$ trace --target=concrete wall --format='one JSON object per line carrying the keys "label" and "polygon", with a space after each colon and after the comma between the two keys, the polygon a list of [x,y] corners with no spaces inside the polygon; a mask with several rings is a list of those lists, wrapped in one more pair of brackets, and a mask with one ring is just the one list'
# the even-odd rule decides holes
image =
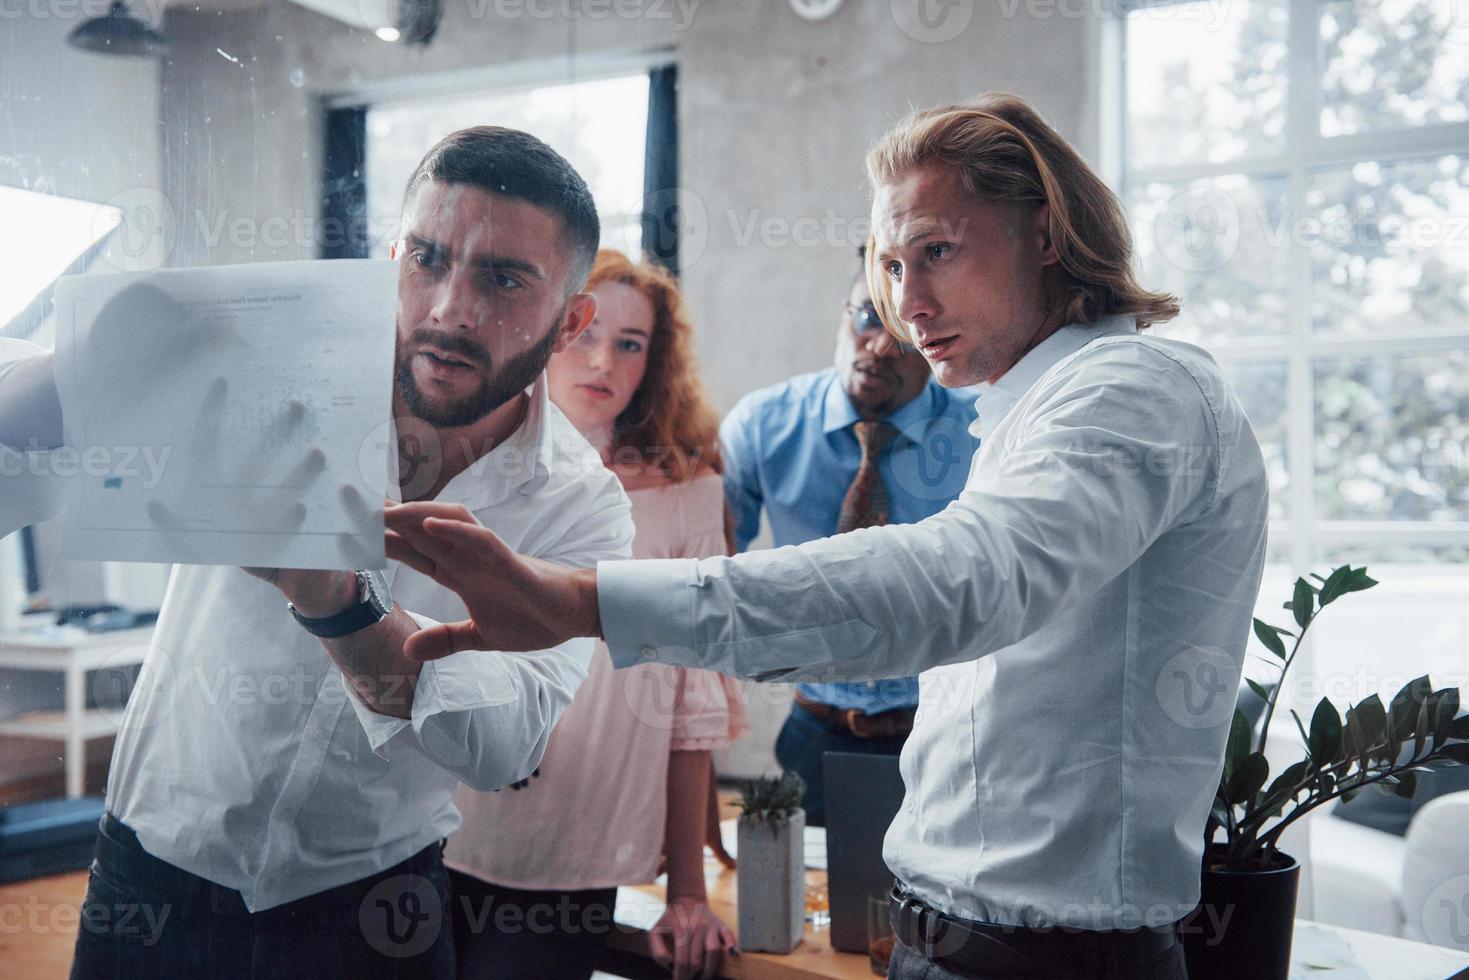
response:
{"label": "concrete wall", "polygon": [[708,244],[685,278],[703,329],[702,343],[714,391],[725,407],[748,390],[827,365],[841,305],[855,270],[855,246],[865,235],[869,201],[863,163],[867,147],[911,109],[960,99],[990,89],[1010,89],[1032,100],[1060,130],[1091,151],[1092,91],[1085,78],[1092,26],[1087,20],[1004,18],[1002,3],[956,4],[951,10],[973,9],[972,19],[958,36],[938,44],[916,40],[899,27],[890,2],[849,2],[829,21],[811,24],[794,17],[785,1],[709,3],[680,42],[683,182],[705,203],[709,214]]}
{"label": "concrete wall", "polygon": [[[963,0],[945,8],[949,19],[929,28],[916,18],[921,0],[849,0],[831,20],[808,24],[783,0],[634,0],[599,5],[591,0],[446,0],[443,26],[428,49],[391,45],[285,2],[242,13],[171,11],[166,24],[176,52],[162,70],[162,106],[166,193],[183,218],[170,260],[184,265],[310,256],[320,182],[318,96],[346,92],[401,94],[429,84],[493,85],[497,79],[571,80],[597,71],[607,60],[634,53],[672,50],[680,66],[681,169],[687,220],[684,283],[701,329],[700,343],[711,388],[723,407],[754,388],[827,365],[839,307],[855,267],[854,246],[864,233],[868,202],[862,163],[868,145],[910,109],[1002,87],[1027,96],[1090,156],[1096,147],[1095,22],[1040,3]],[[235,219],[282,217],[307,233],[286,244],[229,232]]]}

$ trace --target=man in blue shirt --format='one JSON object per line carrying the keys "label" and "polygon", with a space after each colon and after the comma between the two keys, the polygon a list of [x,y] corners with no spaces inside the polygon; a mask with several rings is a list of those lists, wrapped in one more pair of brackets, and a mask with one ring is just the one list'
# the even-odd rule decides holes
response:
{"label": "man in blue shirt", "polygon": [[[969,389],[945,389],[933,380],[925,357],[885,332],[873,304],[865,275],[859,272],[850,290],[838,329],[835,366],[754,392],[741,400],[722,423],[726,494],[733,516],[737,550],[744,551],[759,531],[761,509],[769,516],[775,546],[792,545],[865,526],[917,522],[945,508],[962,490],[977,443],[967,429],[974,420],[975,393]],[[851,683],[801,684],[775,747],[778,762],[805,779],[807,823],[824,825],[822,755],[829,751],[897,754],[907,737],[918,700],[918,678],[909,676]]]}

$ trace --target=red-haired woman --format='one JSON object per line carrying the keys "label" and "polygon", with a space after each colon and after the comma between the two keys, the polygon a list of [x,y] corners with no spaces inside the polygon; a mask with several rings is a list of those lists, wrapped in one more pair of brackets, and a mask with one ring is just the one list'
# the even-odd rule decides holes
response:
{"label": "red-haired woman", "polygon": [[[465,819],[444,853],[455,887],[454,910],[460,977],[589,978],[609,936],[617,885],[651,882],[666,851],[669,907],[653,933],[653,953],[680,978],[715,975],[721,955],[735,944],[729,928],[710,912],[704,890],[703,851],[712,775],[710,753],[747,731],[739,690],[729,678],[702,671],[651,664],[615,672],[600,642],[585,682],[553,732],[536,776],[514,787],[488,794],[462,788],[455,799]],[[637,558],[701,557],[726,553],[723,492],[717,453],[718,417],[695,371],[692,331],[676,286],[666,272],[613,251],[600,251],[587,286],[599,301],[595,320],[572,346],[551,358],[548,374],[552,399],[622,481],[632,503]]]}

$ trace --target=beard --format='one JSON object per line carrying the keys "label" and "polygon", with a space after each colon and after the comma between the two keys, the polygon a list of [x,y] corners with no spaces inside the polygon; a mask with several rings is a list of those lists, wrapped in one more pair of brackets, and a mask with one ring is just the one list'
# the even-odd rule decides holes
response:
{"label": "beard", "polygon": [[479,421],[526,389],[545,369],[559,335],[559,316],[543,339],[494,370],[490,354],[481,345],[464,336],[419,328],[410,337],[408,343],[428,343],[448,353],[459,355],[490,369],[483,377],[477,389],[468,395],[448,402],[438,402],[425,395],[412,374],[411,356],[407,356],[400,342],[394,380],[406,406],[413,416],[436,428],[459,428]]}

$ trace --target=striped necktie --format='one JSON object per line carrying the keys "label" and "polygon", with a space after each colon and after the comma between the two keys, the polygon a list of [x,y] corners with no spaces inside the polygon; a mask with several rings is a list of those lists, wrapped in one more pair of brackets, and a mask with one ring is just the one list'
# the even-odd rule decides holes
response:
{"label": "striped necktie", "polygon": [[844,498],[837,525],[837,533],[843,533],[859,528],[888,524],[890,518],[890,502],[877,464],[884,449],[898,434],[898,430],[886,421],[859,421],[854,424],[854,431],[863,452],[857,473]]}

